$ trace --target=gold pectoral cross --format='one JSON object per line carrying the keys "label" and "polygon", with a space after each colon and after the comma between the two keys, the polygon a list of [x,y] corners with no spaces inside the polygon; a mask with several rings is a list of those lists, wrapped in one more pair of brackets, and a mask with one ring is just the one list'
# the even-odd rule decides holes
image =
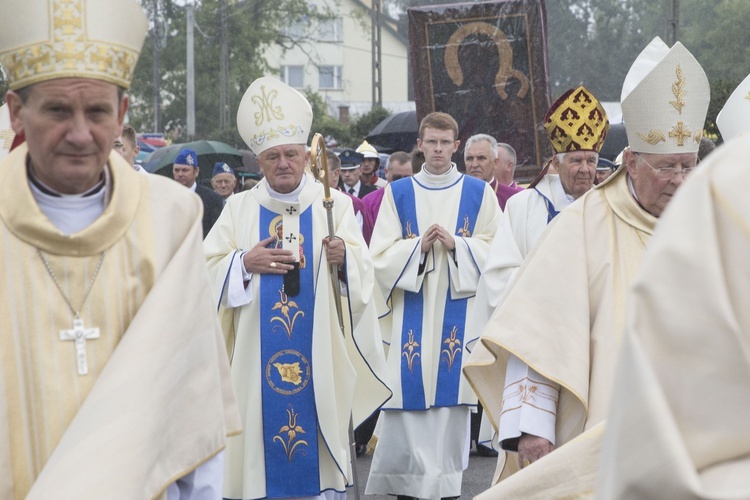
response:
{"label": "gold pectoral cross", "polygon": [[86,344],[86,340],[95,339],[100,338],[100,330],[97,328],[85,328],[83,320],[76,316],[73,322],[73,329],[67,330],[62,330],[59,332],[60,340],[71,340],[75,342],[76,355],[78,371],[79,375],[88,375]]}

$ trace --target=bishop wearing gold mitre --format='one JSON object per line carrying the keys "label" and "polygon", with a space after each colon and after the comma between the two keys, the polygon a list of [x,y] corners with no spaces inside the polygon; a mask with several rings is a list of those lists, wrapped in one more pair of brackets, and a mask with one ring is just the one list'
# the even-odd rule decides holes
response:
{"label": "bishop wearing gold mitre", "polygon": [[1,246],[0,329],[0,499],[159,498],[217,498],[220,494],[223,451],[228,435],[240,432],[238,414],[229,380],[229,367],[201,253],[201,203],[198,197],[164,177],[139,175],[111,146],[121,131],[129,100],[124,92],[129,86],[149,22],[134,0],[4,0],[0,23],[0,60],[11,90],[6,95],[13,131],[26,140],[0,163],[0,220]]}
{"label": "bishop wearing gold mitre", "polygon": [[622,106],[629,144],[622,167],[606,181],[584,195],[558,215],[518,271],[503,302],[494,313],[482,334],[482,348],[475,349],[465,371],[499,433],[501,448],[518,454],[507,459],[501,454],[498,472],[515,462],[524,469],[503,480],[486,493],[486,498],[545,498],[585,496],[593,491],[601,434],[611,399],[615,365],[627,304],[625,298],[658,218],[686,177],[694,169],[709,100],[709,83],[699,63],[680,42],[669,48],[657,37],[643,50],[630,69],[623,86]]}

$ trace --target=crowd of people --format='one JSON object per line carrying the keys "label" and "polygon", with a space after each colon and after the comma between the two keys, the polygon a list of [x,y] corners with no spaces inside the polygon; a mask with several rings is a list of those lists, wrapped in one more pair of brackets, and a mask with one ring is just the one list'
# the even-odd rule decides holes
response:
{"label": "crowd of people", "polygon": [[[311,167],[312,108],[304,96],[275,77],[258,78],[247,89],[237,111],[237,130],[258,160],[263,179],[239,193],[235,171],[223,162],[214,165],[210,189],[200,184],[196,151],[181,149],[173,164],[173,179],[145,173],[136,163],[136,132],[124,123],[129,105],[127,92],[149,22],[135,1],[51,2],[48,12],[38,12],[20,0],[11,0],[15,24],[37,34],[27,40],[0,20],[0,59],[11,88],[6,97],[15,146],[0,165],[0,230],[4,236],[0,342],[0,498],[344,499],[354,483],[356,454],[374,452],[364,492],[406,499],[459,499],[470,448],[499,458],[492,487],[479,498],[738,498],[748,495],[750,379],[745,278],[741,261],[750,243],[749,205],[740,191],[745,184],[750,76],[736,90],[716,121],[728,143],[714,152],[702,133],[710,98],[708,79],[699,63],[679,41],[670,47],[656,37],[637,57],[623,82],[622,107],[629,145],[613,163],[598,156],[610,125],[602,105],[585,85],[569,90],[551,105],[542,123],[555,153],[525,189],[515,183],[516,154],[512,146],[478,132],[463,147],[465,173],[451,159],[460,150],[459,125],[451,115],[436,111],[422,118],[414,151],[391,153],[380,179],[380,154],[366,140],[357,148],[325,153],[326,175]],[[126,18],[128,30],[114,29]]]}

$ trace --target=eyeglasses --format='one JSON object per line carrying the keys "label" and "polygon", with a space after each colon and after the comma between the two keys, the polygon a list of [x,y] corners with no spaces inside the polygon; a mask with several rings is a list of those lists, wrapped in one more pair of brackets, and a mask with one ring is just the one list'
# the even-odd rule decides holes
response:
{"label": "eyeglasses", "polygon": [[641,154],[635,153],[642,161],[654,171],[659,179],[664,180],[670,180],[674,178],[678,173],[682,174],[683,179],[687,177],[689,173],[693,171],[697,167],[682,167],[681,170],[678,170],[674,167],[663,167],[657,168],[653,167],[650,163],[645,160]]}

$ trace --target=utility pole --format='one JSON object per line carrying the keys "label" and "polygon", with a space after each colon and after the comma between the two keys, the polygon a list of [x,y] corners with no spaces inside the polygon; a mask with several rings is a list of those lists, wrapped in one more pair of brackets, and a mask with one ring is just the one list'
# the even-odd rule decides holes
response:
{"label": "utility pole", "polygon": [[188,138],[192,140],[195,135],[195,93],[194,70],[194,20],[193,5],[189,3],[186,7],[187,21],[187,112],[187,132]]}
{"label": "utility pole", "polygon": [[161,40],[160,23],[159,0],[153,0],[154,12],[154,50],[153,87],[154,113],[153,132],[157,133],[161,132],[161,119],[160,96],[160,64]]}
{"label": "utility pole", "polygon": [[372,107],[378,106],[382,108],[382,86],[381,41],[381,31],[380,18],[382,10],[381,0],[372,0],[372,93]]}
{"label": "utility pole", "polygon": [[680,0],[663,0],[663,4],[665,24],[665,39],[670,46],[674,45],[678,40],[679,20]]}
{"label": "utility pole", "polygon": [[224,130],[230,127],[229,111],[228,80],[229,65],[228,48],[228,21],[227,4],[226,0],[220,0],[219,24],[220,40],[220,117],[219,121],[220,129]]}

